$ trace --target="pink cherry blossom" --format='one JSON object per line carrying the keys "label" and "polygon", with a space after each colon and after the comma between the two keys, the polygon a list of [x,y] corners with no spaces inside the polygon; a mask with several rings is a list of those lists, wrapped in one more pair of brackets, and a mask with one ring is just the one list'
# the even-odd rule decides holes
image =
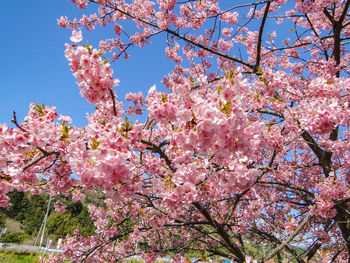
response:
{"label": "pink cherry blossom", "polygon": [[[89,205],[89,212],[96,228],[94,235],[84,236],[76,230],[72,236],[67,236],[62,255],[50,255],[45,262],[100,262],[119,261],[138,255],[147,262],[154,262],[160,257],[172,255],[172,262],[187,262],[186,255],[202,253],[200,260],[212,260],[211,255],[233,262],[272,262],[277,255],[288,255],[291,260],[317,262],[349,262],[350,160],[349,138],[350,110],[349,52],[347,40],[350,34],[349,10],[350,2],[338,0],[271,1],[226,3],[215,0],[187,1],[161,0],[157,1],[139,0],[130,1],[116,0],[72,0],[74,4],[86,13],[79,18],[59,17],[58,24],[72,31],[72,42],[82,41],[81,27],[91,31],[101,26],[111,28],[112,37],[100,41],[97,47],[66,44],[65,54],[82,96],[96,108],[87,115],[88,124],[84,127],[75,127],[70,117],[60,115],[55,108],[32,102],[22,124],[13,116],[13,125],[0,124],[0,207],[10,204],[7,194],[14,189],[38,194],[44,190],[54,196],[59,194],[70,195],[74,202],[85,198],[85,191],[93,191],[104,198],[104,204]],[[162,84],[150,87],[143,97],[142,92],[127,93],[123,102],[118,100],[119,89],[113,68],[117,69],[121,59],[135,59],[133,48],[142,48],[159,40],[166,40],[162,52],[175,67],[160,79]],[[257,243],[266,248],[264,258],[254,258],[247,249]],[[57,200],[55,210],[64,211],[64,205]],[[299,244],[306,249],[301,255],[296,248]]]}
{"label": "pink cherry blossom", "polygon": [[80,30],[75,30],[73,31],[72,32],[72,36],[70,38],[71,41],[77,43],[82,41],[83,39],[82,35],[82,31]]}
{"label": "pink cherry blossom", "polygon": [[57,212],[64,213],[66,210],[66,206],[62,204],[60,200],[57,200],[54,205],[56,213]]}

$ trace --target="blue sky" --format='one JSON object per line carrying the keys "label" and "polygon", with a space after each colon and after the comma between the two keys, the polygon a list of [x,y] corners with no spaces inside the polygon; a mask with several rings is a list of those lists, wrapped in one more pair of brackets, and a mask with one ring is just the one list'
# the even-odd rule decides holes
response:
{"label": "blue sky", "polygon": [[[12,111],[16,111],[19,120],[23,120],[28,111],[28,105],[33,101],[50,106],[56,106],[59,114],[71,116],[75,125],[82,126],[88,124],[85,117],[87,112],[93,112],[93,106],[80,97],[79,90],[71,73],[68,62],[64,56],[65,43],[70,43],[71,31],[57,26],[57,20],[61,15],[70,18],[78,17],[88,10],[80,10],[68,0],[37,0],[35,1],[0,1],[0,22],[1,26],[0,41],[1,45],[0,52],[0,89],[1,93],[0,102],[0,123],[10,123]],[[148,88],[155,84],[160,87],[161,78],[174,68],[164,56],[164,44],[157,43],[160,38],[165,38],[161,35],[152,40],[156,43],[143,48],[134,48],[130,50],[131,59],[121,60],[113,64],[114,76],[120,80],[120,86],[116,89],[119,99],[123,99],[126,93],[141,91],[146,95]],[[83,31],[84,41],[88,40],[90,44],[96,46],[98,40],[114,36],[110,27],[100,28],[91,32]]]}
{"label": "blue sky", "polygon": [[[68,0],[5,1],[0,1],[0,22],[1,26],[0,41],[0,78],[0,123],[10,123],[13,111],[17,112],[18,120],[23,120],[28,111],[28,105],[33,101],[50,106],[56,106],[59,114],[71,116],[75,125],[81,127],[87,124],[86,113],[93,112],[94,105],[88,103],[80,96],[78,88],[69,68],[68,62],[64,56],[65,43],[70,43],[71,31],[57,26],[57,19],[62,16],[66,16],[72,19],[86,13],[89,14],[94,11],[95,5],[89,5],[87,10],[80,10]],[[120,80],[120,85],[116,89],[119,100],[123,100],[126,93],[142,91],[145,96],[152,85],[156,84],[158,89],[162,89],[161,81],[164,76],[173,69],[174,65],[165,55],[165,34],[160,34],[151,38],[152,44],[141,48],[132,48],[127,52],[132,57],[127,60],[120,60],[113,64],[114,76]],[[94,31],[83,30],[84,39],[82,43],[88,42],[96,48],[98,41],[115,36],[111,25],[103,28],[98,26]],[[269,20],[266,30],[270,31],[274,29],[271,25]],[[221,1],[224,10],[229,2]]]}

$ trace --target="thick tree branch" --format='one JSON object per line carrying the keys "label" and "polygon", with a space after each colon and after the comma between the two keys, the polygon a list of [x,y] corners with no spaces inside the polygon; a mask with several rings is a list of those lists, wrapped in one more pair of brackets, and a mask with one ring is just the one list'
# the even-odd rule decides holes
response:
{"label": "thick tree branch", "polygon": [[162,159],[164,159],[167,165],[170,169],[172,172],[176,172],[176,170],[173,166],[172,168],[172,162],[161,147],[170,143],[168,141],[164,141],[157,145],[149,141],[148,141],[141,139],[140,142],[142,143],[150,146],[151,147],[147,148],[155,153],[158,153]]}
{"label": "thick tree branch", "polygon": [[41,160],[49,156],[54,154],[56,155],[56,159],[55,160],[59,157],[60,153],[55,151],[48,151],[41,149],[43,148],[38,147],[38,149],[44,154],[42,155],[37,158],[33,160],[29,163],[23,166],[22,168],[22,172],[26,171],[25,170],[39,162]]}
{"label": "thick tree branch", "polygon": [[[254,227],[250,230],[254,233],[267,240],[272,243],[280,245],[284,243],[272,234],[266,232],[261,229],[257,228],[258,227]],[[304,262],[299,256],[295,250],[293,249],[288,245],[286,245],[286,249],[298,262],[299,263],[304,263]]]}
{"label": "thick tree branch", "polygon": [[309,215],[302,221],[296,229],[286,240],[283,241],[282,240],[280,245],[265,257],[260,261],[262,262],[267,261],[273,257],[288,245],[299,233],[310,220],[314,216]]}
{"label": "thick tree branch", "polygon": [[345,5],[342,13],[338,21],[338,23],[342,24],[346,16],[350,6],[350,0],[348,0]]}
{"label": "thick tree branch", "polygon": [[117,114],[115,99],[115,95],[112,89],[109,89],[109,90],[111,97],[113,105],[113,113],[116,118]]}
{"label": "thick tree branch", "polygon": [[222,238],[227,246],[227,247],[237,258],[238,262],[243,263],[245,260],[245,256],[242,251],[237,245],[232,242],[229,236],[221,224],[219,224],[216,220],[212,218],[208,211],[203,207],[201,205],[199,202],[194,202],[193,204],[203,215],[209,222],[217,231],[218,233]]}
{"label": "thick tree branch", "polygon": [[328,177],[330,173],[333,169],[331,158],[332,153],[324,150],[319,147],[319,146],[312,136],[305,130],[301,133],[301,135],[311,149],[315,154],[319,160],[320,163],[323,169],[325,176]]}
{"label": "thick tree branch", "polygon": [[268,1],[265,8],[263,16],[260,27],[259,32],[258,40],[257,45],[257,55],[256,59],[255,70],[257,70],[260,65],[261,58],[261,54],[262,38],[264,28],[268,13],[269,13],[269,9],[271,4],[271,1]]}
{"label": "thick tree branch", "polygon": [[283,119],[284,117],[284,116],[281,112],[273,110],[265,109],[261,109],[256,111],[263,114],[267,114],[275,116]]}

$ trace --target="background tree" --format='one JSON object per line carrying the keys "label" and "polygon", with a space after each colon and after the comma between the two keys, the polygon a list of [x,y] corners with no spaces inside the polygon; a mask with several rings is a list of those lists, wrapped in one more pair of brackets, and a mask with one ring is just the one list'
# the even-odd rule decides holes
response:
{"label": "background tree", "polygon": [[25,216],[23,213],[28,207],[28,200],[25,196],[25,194],[26,193],[15,190],[8,194],[11,200],[11,206],[7,207],[3,210],[7,217],[13,218],[19,221],[23,222]]}
{"label": "background tree", "polygon": [[[54,107],[33,104],[21,125],[13,115],[14,129],[4,124],[0,128],[0,164],[2,168],[1,205],[6,206],[6,193],[15,188],[23,190],[45,190],[54,195],[60,193],[72,195],[74,200],[82,199],[81,189],[95,190],[106,195],[103,207],[88,207],[97,231],[90,237],[80,236],[78,232],[67,240],[64,255],[72,260],[85,262],[114,261],[134,255],[141,255],[148,262],[152,262],[160,255],[171,254],[176,262],[186,261],[185,256],[195,253],[226,258],[236,262],[243,262],[248,259],[247,249],[250,242],[265,243],[268,250],[258,261],[265,262],[275,257],[281,263],[281,252],[286,253],[297,262],[350,262],[349,164],[349,61],[348,42],[350,35],[349,0],[296,0],[236,1],[233,6],[214,0],[188,1],[162,0],[155,2],[144,0],[125,1],[113,0],[72,0],[78,7],[98,12],[73,20],[63,17],[58,20],[59,25],[73,30],[71,40],[78,43],[82,40],[81,29],[93,30],[97,25],[112,25],[115,33],[114,38],[101,41],[98,48],[66,44],[66,55],[83,97],[96,106],[96,111],[88,116],[88,125],[83,128],[72,126],[70,117],[58,115]],[[124,110],[115,90],[119,80],[114,78],[111,63],[122,57],[129,58],[130,48],[150,44],[153,36],[166,33],[167,39],[165,53],[175,64],[174,70],[162,79],[167,92],[160,92],[153,86],[145,99],[141,93],[129,94],[124,98],[132,104]],[[290,244],[306,247],[302,252]]]}

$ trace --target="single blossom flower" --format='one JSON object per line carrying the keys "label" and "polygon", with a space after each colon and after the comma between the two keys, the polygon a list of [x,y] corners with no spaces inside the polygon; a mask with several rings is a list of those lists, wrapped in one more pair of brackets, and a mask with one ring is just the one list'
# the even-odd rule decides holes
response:
{"label": "single blossom flower", "polygon": [[71,41],[75,43],[81,42],[83,39],[82,35],[82,31],[80,30],[73,30],[72,32],[72,36],[70,38]]}

